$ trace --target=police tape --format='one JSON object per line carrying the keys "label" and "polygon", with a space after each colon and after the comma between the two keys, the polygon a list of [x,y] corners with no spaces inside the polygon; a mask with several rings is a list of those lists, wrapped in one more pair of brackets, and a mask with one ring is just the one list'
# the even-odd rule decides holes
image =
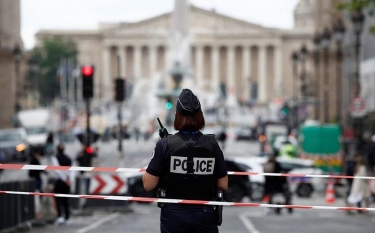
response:
{"label": "police tape", "polygon": [[345,211],[352,210],[371,211],[375,211],[375,208],[344,207],[322,206],[289,205],[267,204],[254,203],[240,202],[227,202],[209,201],[195,200],[179,199],[157,198],[143,197],[121,196],[92,195],[85,195],[63,194],[46,193],[30,192],[8,191],[4,191],[0,190],[0,194],[28,195],[36,196],[57,197],[77,198],[90,199],[109,200],[126,201],[135,202],[158,203],[164,203],[183,204],[206,205],[234,206],[239,207],[250,207],[273,208],[301,209],[308,209],[331,210],[340,210]]}
{"label": "police tape", "polygon": [[[57,171],[76,171],[99,172],[121,172],[138,173],[142,173],[146,172],[146,168],[127,168],[105,167],[87,167],[65,166],[41,165],[35,165],[13,164],[0,164],[0,169],[11,170],[34,170]],[[246,172],[228,171],[228,175],[245,175],[256,176],[260,175],[265,176],[274,176],[295,177],[299,177],[322,178],[329,178],[358,179],[375,180],[375,177],[365,176],[356,176],[334,175],[305,174],[280,173],[273,173],[251,172]]]}

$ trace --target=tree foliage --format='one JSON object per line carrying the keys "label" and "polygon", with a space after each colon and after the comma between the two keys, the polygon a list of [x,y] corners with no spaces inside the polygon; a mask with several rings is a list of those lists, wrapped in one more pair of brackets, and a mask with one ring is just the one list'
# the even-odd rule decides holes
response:
{"label": "tree foliage", "polygon": [[[375,0],[351,0],[344,3],[341,3],[336,6],[337,9],[342,11],[345,10],[350,12],[354,12],[359,11],[368,10],[370,16],[374,16],[375,8]],[[375,27],[373,24],[369,29],[371,33],[371,34],[375,35]]]}
{"label": "tree foliage", "polygon": [[40,47],[34,47],[30,52],[30,56],[36,64],[34,64],[38,66],[38,70],[36,74],[34,74],[38,76],[38,85],[39,91],[41,98],[41,102],[47,104],[51,102],[55,97],[59,95],[60,91],[60,86],[59,79],[57,75],[61,59],[68,58],[73,59],[73,62],[77,60],[78,51],[77,50],[76,45],[73,41],[65,39],[61,37],[51,37],[53,38],[44,39]]}

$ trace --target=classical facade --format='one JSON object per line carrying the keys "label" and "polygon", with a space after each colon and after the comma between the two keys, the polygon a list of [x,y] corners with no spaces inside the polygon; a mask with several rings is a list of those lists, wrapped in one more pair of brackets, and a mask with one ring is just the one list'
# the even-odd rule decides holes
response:
{"label": "classical facade", "polygon": [[[302,44],[310,45],[314,30],[311,25],[314,19],[314,7],[310,4],[306,5],[302,0],[295,9],[295,28],[288,30],[265,27],[210,11],[193,6],[189,7],[189,16],[190,61],[195,87],[199,90],[207,92],[220,92],[220,87],[225,87],[227,93],[235,96],[237,100],[242,101],[257,100],[258,103],[265,103],[277,97],[287,98],[291,97],[294,90],[291,84],[293,79],[290,55],[292,51],[300,48]],[[107,100],[113,99],[113,80],[119,76],[123,76],[135,83],[141,79],[151,79],[154,73],[161,73],[165,82],[169,79],[168,74],[172,67],[171,42],[170,44],[173,12],[134,23],[99,24],[99,30],[41,30],[36,35],[38,44],[45,38],[60,36],[74,40],[78,44],[79,54],[79,63],[84,64],[92,64],[96,66],[95,96]]]}
{"label": "classical facade", "polygon": [[[12,127],[12,116],[14,118],[16,101],[20,104],[22,104],[21,98],[22,96],[23,71],[24,69],[22,53],[22,40],[20,34],[20,0],[0,0],[0,129]],[[15,49],[17,46],[20,50],[17,56]]]}

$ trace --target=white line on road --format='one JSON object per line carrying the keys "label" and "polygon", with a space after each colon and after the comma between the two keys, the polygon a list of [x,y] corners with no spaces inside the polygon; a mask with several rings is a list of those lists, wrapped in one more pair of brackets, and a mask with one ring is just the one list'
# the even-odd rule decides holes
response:
{"label": "white line on road", "polygon": [[248,231],[250,233],[260,233],[255,227],[251,221],[248,216],[248,213],[243,213],[239,215],[240,220],[241,220],[245,227]]}
{"label": "white line on road", "polygon": [[114,219],[118,217],[119,215],[118,213],[114,213],[110,215],[89,225],[85,227],[78,230],[77,231],[76,233],[85,233],[90,231],[98,227],[106,222]]}

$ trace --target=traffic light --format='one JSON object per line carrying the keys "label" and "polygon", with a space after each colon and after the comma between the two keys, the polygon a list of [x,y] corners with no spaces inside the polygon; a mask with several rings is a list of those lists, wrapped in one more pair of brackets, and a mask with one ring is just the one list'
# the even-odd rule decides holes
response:
{"label": "traffic light", "polygon": [[88,146],[86,149],[86,153],[89,154],[93,154],[94,150],[91,146]]}
{"label": "traffic light", "polygon": [[282,111],[284,115],[288,115],[290,112],[290,110],[288,106],[286,105],[284,105],[282,109]]}
{"label": "traffic light", "polygon": [[86,99],[92,98],[94,93],[94,82],[93,78],[94,74],[94,67],[92,66],[86,65],[81,67],[82,83],[82,90],[83,98]]}
{"label": "traffic light", "polygon": [[171,102],[167,101],[165,104],[165,108],[168,110],[171,110],[173,108],[173,104]]}
{"label": "traffic light", "polygon": [[122,78],[118,78],[116,79],[115,80],[115,100],[120,102],[125,100],[126,92],[126,83],[124,79]]}
{"label": "traffic light", "polygon": [[288,105],[286,104],[285,104],[280,108],[279,113],[279,118],[282,120],[288,119],[287,118],[290,113],[290,109]]}

